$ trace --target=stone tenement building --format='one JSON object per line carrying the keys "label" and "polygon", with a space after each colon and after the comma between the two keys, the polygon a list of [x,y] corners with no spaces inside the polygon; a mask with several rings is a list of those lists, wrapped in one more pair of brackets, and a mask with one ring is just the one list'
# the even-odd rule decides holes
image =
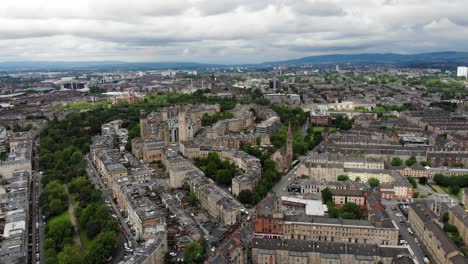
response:
{"label": "stone tenement building", "polygon": [[240,213],[242,208],[245,208],[239,202],[225,191],[216,185],[212,180],[207,178],[204,174],[199,171],[193,171],[187,175],[186,181],[190,187],[190,189],[196,193],[199,203],[210,215],[218,220],[224,225],[232,225],[240,221]]}
{"label": "stone tenement building", "polygon": [[260,237],[322,241],[329,242],[386,245],[398,245],[398,231],[384,211],[381,216],[370,221],[364,220],[351,220],[332,218],[322,216],[292,215],[286,215],[281,208],[274,196],[267,196],[257,207],[256,213],[253,220],[255,236]]}
{"label": "stone tenement building", "polygon": [[9,148],[9,154],[6,160],[0,160],[0,175],[6,178],[12,177],[15,171],[26,171],[31,172],[32,168],[31,157],[32,159],[32,146],[33,144],[31,134],[27,132],[17,132],[10,135],[8,140]]}
{"label": "stone tenement building", "polygon": [[416,202],[409,205],[408,217],[408,221],[416,234],[421,240],[434,262],[440,264],[462,264],[466,263],[466,260],[461,252],[450,237],[442,229],[437,222],[437,217],[423,202]]}
{"label": "stone tenement building", "polygon": [[161,160],[164,154],[165,146],[165,142],[157,139],[152,138],[144,139],[140,138],[136,138],[131,141],[132,149],[132,153],[137,160],[142,160],[146,163],[150,163],[156,161]]}
{"label": "stone tenement building", "polygon": [[200,146],[187,142],[180,144],[180,151],[184,157],[191,159],[197,157],[207,157],[209,153],[218,153],[219,157],[224,160],[228,160],[234,163],[238,168],[242,170],[242,174],[232,179],[232,194],[236,196],[243,190],[248,190],[253,191],[261,178],[261,164],[259,159],[242,151],[221,147]]}
{"label": "stone tenement building", "polygon": [[286,239],[285,240],[277,239],[254,238],[252,241],[252,264],[306,264],[310,263],[319,264],[337,264],[341,263],[352,264],[372,264],[376,263],[393,264],[396,259],[403,256],[411,257],[411,255],[407,248],[394,246],[383,246],[367,244],[354,244],[335,242],[313,241],[294,240]]}
{"label": "stone tenement building", "polygon": [[219,121],[214,124],[209,128],[208,128],[206,132],[205,137],[210,138],[214,138],[226,135],[232,133],[239,133],[244,130],[252,129],[255,124],[255,117],[250,108],[241,105],[237,105],[233,110],[229,111],[235,117],[228,119]]}
{"label": "stone tenement building", "polygon": [[0,186],[0,228],[1,234],[0,243],[0,263],[27,263],[28,255],[28,224],[30,221],[29,203],[30,195],[30,180],[31,174],[27,171],[16,171],[8,178],[6,178]]}
{"label": "stone tenement building", "polygon": [[140,117],[140,126],[141,136],[143,139],[152,138],[158,139],[164,141],[167,145],[171,143],[177,143],[190,140],[202,129],[201,119],[204,114],[213,115],[221,110],[220,109],[219,105],[205,105],[187,105],[163,108],[155,112],[147,113],[141,110]]}
{"label": "stone tenement building", "polygon": [[460,205],[456,205],[450,208],[449,209],[449,223],[456,226],[461,237],[465,243],[468,242],[468,212]]}
{"label": "stone tenement building", "polygon": [[211,179],[207,178],[201,170],[197,168],[189,161],[181,156],[173,150],[167,150],[162,161],[169,172],[171,187],[178,188],[186,184],[196,193],[200,205],[212,216],[225,225],[230,225],[236,223],[240,220],[240,209],[244,207],[237,200],[224,190],[215,184]]}
{"label": "stone tenement building", "polygon": [[320,154],[312,153],[306,156],[299,158],[300,162],[297,169],[297,174],[310,176],[313,179],[321,181],[336,181],[339,175],[347,175],[352,181],[359,177],[361,181],[367,182],[369,178],[377,178],[382,183],[389,182],[393,182],[396,176],[401,174],[398,172],[384,169],[384,163],[382,159],[375,158],[355,157],[327,154],[329,153]]}

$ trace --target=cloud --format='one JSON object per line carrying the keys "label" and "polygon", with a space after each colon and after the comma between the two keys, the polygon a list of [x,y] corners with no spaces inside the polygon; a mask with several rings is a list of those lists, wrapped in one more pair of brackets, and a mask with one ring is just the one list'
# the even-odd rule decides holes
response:
{"label": "cloud", "polygon": [[113,59],[135,61],[189,61],[224,63],[243,63],[267,61],[328,53],[392,52],[413,53],[431,51],[468,49],[468,19],[464,12],[466,4],[464,0],[294,0],[95,0],[3,0],[0,9],[0,60],[106,60]]}

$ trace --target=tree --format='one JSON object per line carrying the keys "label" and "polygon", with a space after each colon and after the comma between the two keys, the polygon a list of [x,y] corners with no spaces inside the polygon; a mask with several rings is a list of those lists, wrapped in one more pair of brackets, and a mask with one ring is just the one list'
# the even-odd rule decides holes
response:
{"label": "tree", "polygon": [[458,194],[460,191],[460,187],[458,186],[451,186],[450,189],[450,193],[453,195],[458,195]]}
{"label": "tree", "polygon": [[447,212],[443,213],[442,218],[443,223],[448,223],[449,219],[449,214],[450,213]]}
{"label": "tree", "polygon": [[403,161],[398,157],[394,157],[391,161],[391,165],[394,166],[399,166],[403,165]]}
{"label": "tree", "polygon": [[458,230],[456,226],[448,223],[446,223],[443,225],[443,229],[444,231],[450,233],[448,232],[453,233],[458,233]]}
{"label": "tree", "polygon": [[423,166],[431,166],[430,162],[428,161],[422,161],[419,163]]}
{"label": "tree", "polygon": [[412,196],[414,198],[418,198],[420,193],[418,192],[414,192]]}
{"label": "tree", "polygon": [[106,259],[110,256],[112,250],[116,244],[117,239],[117,235],[113,232],[101,232],[97,237],[89,251],[87,255],[86,254],[86,259],[87,263],[95,263],[97,264],[106,263]]}
{"label": "tree", "polygon": [[198,199],[196,193],[194,191],[190,191],[190,193],[188,199],[189,203],[193,206],[197,205],[198,201]]}
{"label": "tree", "polygon": [[321,194],[322,196],[322,200],[324,204],[328,204],[329,202],[333,202],[332,194],[330,188],[326,187],[328,188],[323,189]]}
{"label": "tree", "polygon": [[428,177],[421,177],[417,180],[419,180],[419,184],[424,185],[426,184],[428,179],[426,178]]}
{"label": "tree", "polygon": [[347,175],[338,175],[337,180],[340,181],[345,181],[349,180],[349,176]]}
{"label": "tree", "polygon": [[378,187],[380,185],[380,181],[376,178],[371,177],[371,178],[368,179],[368,181],[369,185],[373,188]]}
{"label": "tree", "polygon": [[410,158],[405,161],[406,166],[410,166],[416,163],[417,161],[415,156],[411,156]]}
{"label": "tree", "polygon": [[60,251],[64,246],[65,244],[72,243],[72,241],[73,227],[70,221],[71,220],[65,219],[56,219],[58,220],[50,221],[47,227],[46,237],[51,239],[51,243],[53,240],[53,246],[56,251]]}
{"label": "tree", "polygon": [[195,241],[193,241],[188,244],[185,249],[184,254],[184,260],[185,262],[190,264],[195,263],[202,263],[204,258],[204,250],[203,246],[199,243]]}
{"label": "tree", "polygon": [[242,190],[239,194],[238,198],[241,203],[246,204],[253,204],[253,195],[251,191],[249,190]]}
{"label": "tree", "polygon": [[359,206],[355,203],[349,202],[343,206],[340,216],[345,219],[359,219],[361,218],[361,214]]}
{"label": "tree", "polygon": [[409,183],[414,187],[412,188],[417,188],[417,184],[415,179],[411,177],[409,177],[407,178]]}
{"label": "tree", "polygon": [[361,178],[359,176],[355,178],[356,183],[357,182],[361,182]]}
{"label": "tree", "polygon": [[84,254],[83,254],[78,246],[74,245],[66,245],[63,250],[63,251],[58,254],[58,263],[61,264],[83,264],[85,260]]}

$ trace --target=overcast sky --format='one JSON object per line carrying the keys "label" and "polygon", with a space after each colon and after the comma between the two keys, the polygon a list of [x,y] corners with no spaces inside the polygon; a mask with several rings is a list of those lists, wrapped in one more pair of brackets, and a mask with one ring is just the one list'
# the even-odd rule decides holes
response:
{"label": "overcast sky", "polygon": [[296,58],[311,55],[342,53],[386,52],[411,53],[452,50],[468,51],[468,0],[72,0],[0,0],[0,61],[35,60],[114,60],[137,61],[189,61],[219,63],[249,63]]}

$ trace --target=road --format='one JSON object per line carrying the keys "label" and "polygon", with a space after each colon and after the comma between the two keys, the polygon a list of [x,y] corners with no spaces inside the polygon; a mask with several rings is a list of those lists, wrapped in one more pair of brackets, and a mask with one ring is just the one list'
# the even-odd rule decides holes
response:
{"label": "road", "polygon": [[[38,143],[39,137],[36,137],[33,141],[33,145],[32,168],[33,168],[31,180],[32,182],[31,186],[32,188],[32,199],[31,203],[32,207],[31,221],[32,227],[32,237],[31,241],[32,245],[32,255],[31,259],[32,263],[44,263],[44,256],[45,256],[43,248],[45,224],[44,223],[40,206],[39,205],[39,199],[42,192],[41,175],[39,163]],[[39,253],[39,259],[36,259],[36,254]]]}
{"label": "road", "polygon": [[131,244],[135,250],[139,246],[133,235],[130,229],[116,204],[114,203],[112,195],[112,190],[109,190],[104,184],[97,169],[94,166],[90,159],[90,154],[85,156],[86,165],[86,169],[88,176],[89,180],[102,190],[103,195],[110,203],[112,209],[118,220],[120,224],[124,229],[125,233],[124,235],[128,241],[131,241]]}
{"label": "road", "polygon": [[[419,263],[424,263],[423,258],[426,255],[420,245],[422,245],[419,238],[414,233],[413,235],[409,234],[407,226],[408,226],[408,222],[405,216],[398,206],[398,202],[394,200],[383,200],[382,203],[386,206],[386,211],[389,215],[391,219],[399,230],[399,234],[401,235],[403,240],[406,240],[410,248],[413,255]],[[403,227],[400,223],[400,220],[404,220],[405,225]],[[395,213],[399,213],[403,216],[400,217],[396,216]],[[415,241],[415,238],[417,238],[420,244],[419,246]],[[392,210],[392,207],[396,207],[396,211]]]}
{"label": "road", "polygon": [[298,175],[295,175],[297,168],[297,164],[294,168],[289,171],[286,175],[282,176],[279,182],[275,184],[275,185],[272,189],[272,190],[278,197],[283,196],[288,194],[287,188],[293,181],[297,176]]}

